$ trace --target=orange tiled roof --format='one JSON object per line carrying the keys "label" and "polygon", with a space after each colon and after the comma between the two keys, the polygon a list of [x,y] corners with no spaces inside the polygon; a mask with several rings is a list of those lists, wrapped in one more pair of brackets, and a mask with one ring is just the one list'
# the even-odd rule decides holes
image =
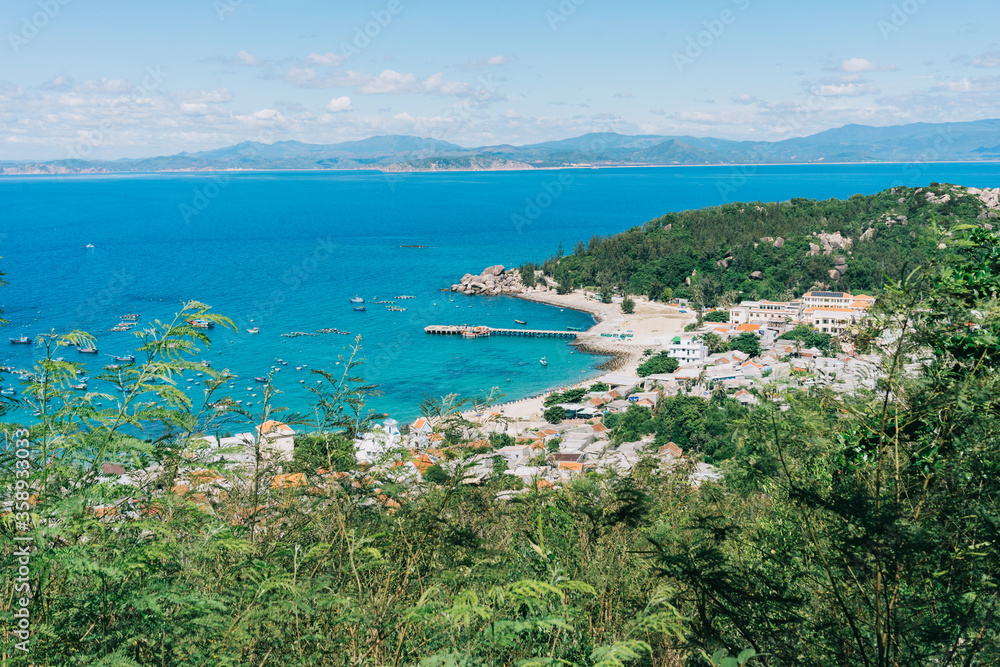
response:
{"label": "orange tiled roof", "polygon": [[583,462],[579,462],[559,461],[559,469],[571,470],[575,471],[582,472],[583,468]]}
{"label": "orange tiled roof", "polygon": [[753,331],[755,332],[760,330],[761,326],[762,325],[748,324],[742,324],[737,327],[737,331]]}
{"label": "orange tiled roof", "polygon": [[430,457],[425,454],[420,455],[415,457],[412,462],[413,464],[421,475],[425,474],[430,467],[434,465],[434,461]]}
{"label": "orange tiled roof", "polygon": [[275,420],[268,420],[263,423],[260,428],[260,434],[265,435],[269,434],[273,431],[277,431],[281,434],[286,435],[290,435],[294,433],[291,428],[284,424]]}
{"label": "orange tiled roof", "polygon": [[278,475],[273,478],[271,486],[272,489],[282,489],[303,486],[306,484],[306,478],[304,473],[291,473]]}

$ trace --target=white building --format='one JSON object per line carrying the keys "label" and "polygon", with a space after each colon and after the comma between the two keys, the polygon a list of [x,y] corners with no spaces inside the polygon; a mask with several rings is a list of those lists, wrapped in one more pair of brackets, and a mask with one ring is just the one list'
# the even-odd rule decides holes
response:
{"label": "white building", "polygon": [[708,354],[707,347],[701,340],[694,336],[676,336],[670,342],[667,349],[669,356],[678,360],[681,364],[700,363],[704,361]]}

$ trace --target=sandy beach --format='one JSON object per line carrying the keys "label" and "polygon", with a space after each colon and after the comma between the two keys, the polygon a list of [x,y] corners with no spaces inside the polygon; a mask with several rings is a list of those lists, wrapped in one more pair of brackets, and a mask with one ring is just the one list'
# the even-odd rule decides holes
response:
{"label": "sandy beach", "polygon": [[[634,375],[645,350],[652,349],[657,351],[674,336],[682,332],[685,326],[695,320],[695,314],[691,311],[682,315],[677,308],[650,301],[645,297],[634,296],[635,308],[632,314],[624,314],[619,303],[604,304],[590,292],[578,290],[569,294],[559,295],[554,292],[532,292],[513,295],[518,298],[561,308],[569,308],[592,314],[597,321],[590,329],[579,334],[573,345],[585,352],[612,355],[616,358],[608,362],[605,375],[566,387],[554,387],[552,391],[581,386],[588,387],[610,374]],[[545,395],[502,404],[503,415],[512,420],[507,432],[520,432],[543,424],[542,412]],[[602,334],[631,332],[634,336],[629,339],[602,337]]]}

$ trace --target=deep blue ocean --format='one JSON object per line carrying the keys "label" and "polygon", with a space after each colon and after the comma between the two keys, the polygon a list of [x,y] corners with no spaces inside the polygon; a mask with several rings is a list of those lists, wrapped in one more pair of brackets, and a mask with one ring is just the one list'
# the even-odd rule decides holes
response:
{"label": "deep blue ocean", "polygon": [[[514,319],[527,320],[529,328],[589,327],[591,316],[508,298],[465,297],[440,290],[497,262],[509,267],[549,257],[561,244],[568,254],[577,240],[618,232],[669,212],[739,201],[779,201],[794,197],[827,198],[873,193],[895,185],[923,185],[935,181],[982,187],[1000,186],[1000,164],[953,164],[696,167],[384,175],[374,172],[183,174],[0,178],[0,267],[10,285],[0,289],[0,306],[10,323],[1,330],[0,365],[29,368],[38,354],[35,349],[7,344],[6,337],[83,329],[98,336],[99,359],[84,359],[93,371],[135,348],[130,333],[108,333],[122,313],[141,313],[141,322],[171,318],[184,300],[200,300],[237,322],[238,331],[213,329],[211,349],[199,356],[240,375],[232,397],[259,404],[260,388],[252,377],[266,374],[280,357],[290,363],[273,376],[281,405],[309,412],[308,368],[338,369],[338,357],[360,333],[366,362],[359,372],[385,392],[371,406],[404,421],[417,415],[424,395],[476,394],[497,385],[512,400],[594,376],[603,358],[573,353],[565,341],[503,338],[469,340],[423,334],[427,324],[479,324],[514,327]],[[281,337],[291,331],[314,332],[322,327],[351,331],[353,336]],[[406,294],[416,298],[397,302],[406,312],[391,312],[371,302]],[[367,301],[367,312],[354,312],[348,300],[358,294]],[[9,374],[0,385],[18,387]]]}

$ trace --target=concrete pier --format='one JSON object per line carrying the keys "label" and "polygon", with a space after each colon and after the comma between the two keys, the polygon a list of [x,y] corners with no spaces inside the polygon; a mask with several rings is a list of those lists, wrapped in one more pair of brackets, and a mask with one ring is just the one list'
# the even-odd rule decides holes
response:
{"label": "concrete pier", "polygon": [[580,332],[551,330],[537,330],[514,328],[497,328],[482,326],[456,325],[432,325],[425,327],[425,333],[440,335],[462,335],[467,337],[508,336],[546,338],[562,338],[575,339]]}

